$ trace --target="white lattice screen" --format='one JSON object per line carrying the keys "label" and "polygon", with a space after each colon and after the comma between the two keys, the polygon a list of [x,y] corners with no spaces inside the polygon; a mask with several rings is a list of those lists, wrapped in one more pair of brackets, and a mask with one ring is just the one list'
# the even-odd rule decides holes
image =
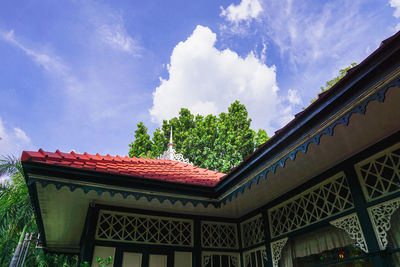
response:
{"label": "white lattice screen", "polygon": [[299,229],[350,209],[354,207],[352,196],[345,176],[343,172],[340,172],[327,180],[280,204],[272,208],[268,211],[269,215],[271,234],[273,238],[289,232]]}
{"label": "white lattice screen", "polygon": [[244,267],[264,267],[268,265],[266,263],[268,259],[267,257],[266,246],[262,246],[260,247],[243,252]]}
{"label": "white lattice screen", "polygon": [[250,246],[258,244],[264,241],[265,238],[264,225],[261,213],[258,215],[249,219],[245,221],[240,224],[241,225],[242,243],[244,248],[250,247]]}
{"label": "white lattice screen", "polygon": [[202,252],[202,267],[240,267],[240,257],[239,253],[227,252],[210,252],[206,251],[208,252]]}
{"label": "white lattice screen", "polygon": [[96,240],[115,241],[151,244],[185,246],[193,246],[193,221],[188,219],[183,219],[154,216],[150,216],[139,214],[109,211],[101,210],[99,216],[96,232]]}
{"label": "white lattice screen", "polygon": [[201,240],[203,248],[238,248],[238,244],[237,225],[234,223],[215,222],[207,221],[201,221]]}
{"label": "white lattice screen", "polygon": [[371,157],[356,164],[355,167],[356,171],[363,189],[364,194],[367,201],[371,201],[384,196],[400,191],[400,143],[399,143],[391,147],[376,154]]}

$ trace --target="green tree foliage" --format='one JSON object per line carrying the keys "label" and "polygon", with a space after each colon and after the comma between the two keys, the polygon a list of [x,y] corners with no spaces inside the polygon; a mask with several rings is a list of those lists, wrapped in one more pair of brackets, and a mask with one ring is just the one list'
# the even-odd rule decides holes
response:
{"label": "green tree foliage", "polygon": [[[147,129],[142,122],[138,124],[138,128],[135,132],[135,141],[130,146],[129,155],[139,157],[147,156],[155,159],[167,149],[171,127],[173,130],[173,137],[174,147],[178,153],[181,153],[195,165],[200,167],[223,172],[227,172],[242,161],[246,156],[250,154],[260,145],[268,140],[267,132],[261,129],[256,132],[250,128],[251,124],[251,120],[245,106],[236,101],[228,109],[227,113],[223,112],[217,116],[212,115],[204,116],[198,115],[194,116],[188,109],[182,108],[179,113],[179,117],[175,117],[168,121],[164,120],[162,126],[154,131],[150,146],[148,142],[150,139],[147,134]],[[136,148],[134,144],[146,144],[141,148]]]}
{"label": "green tree foliage", "polygon": [[[350,64],[351,65],[345,68],[339,70],[339,75],[332,79],[326,82],[325,87],[323,86],[320,87],[322,93],[328,90],[333,86],[346,75],[347,71],[356,66],[358,64],[354,62]],[[315,102],[318,99],[316,98],[315,98],[311,100],[311,103]]]}
{"label": "green tree foliage", "polygon": [[[27,186],[25,182],[22,166],[20,161],[10,156],[8,157],[0,157],[0,177],[7,176],[12,178],[8,180],[3,184],[0,184],[0,266],[9,266],[12,257],[22,231],[26,225],[27,232],[32,232],[39,233],[34,218],[33,209],[31,205]],[[42,249],[38,249],[32,244],[25,262],[25,266],[39,266],[37,267],[58,266],[62,267],[71,266],[76,266],[78,258],[69,256],[61,255],[45,254]]]}
{"label": "green tree foliage", "polygon": [[261,145],[265,143],[269,138],[265,130],[263,129],[259,129],[255,138],[255,147],[256,149]]}
{"label": "green tree foliage", "polygon": [[0,266],[3,266],[11,261],[13,249],[16,247],[20,234],[26,223],[28,226],[28,230],[36,230],[33,220],[33,211],[30,203],[26,185],[22,173],[22,166],[19,161],[12,157],[5,157],[0,160],[0,176],[6,175],[12,177],[5,184],[1,185],[0,192],[0,254],[1,252]]}
{"label": "green tree foliage", "polygon": [[129,152],[129,156],[131,157],[133,156],[142,157],[146,156],[148,152],[152,149],[152,143],[150,139],[150,137],[147,132],[147,127],[141,122],[137,125],[137,129],[135,132],[135,141],[129,145],[131,148]]}

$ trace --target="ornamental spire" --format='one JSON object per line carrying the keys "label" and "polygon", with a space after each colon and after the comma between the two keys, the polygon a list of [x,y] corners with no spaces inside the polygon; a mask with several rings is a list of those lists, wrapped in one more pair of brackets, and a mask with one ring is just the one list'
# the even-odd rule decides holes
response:
{"label": "ornamental spire", "polygon": [[172,127],[171,125],[170,135],[170,139],[168,144],[168,148],[163,154],[158,157],[158,159],[171,160],[172,160],[185,163],[192,164],[188,159],[184,159],[183,155],[181,154],[177,154],[175,149],[172,147],[174,146],[173,141],[173,132]]}
{"label": "ornamental spire", "polygon": [[172,140],[173,136],[173,130],[171,125],[170,136],[170,140],[168,146],[173,146],[174,145],[173,142],[173,138]]}

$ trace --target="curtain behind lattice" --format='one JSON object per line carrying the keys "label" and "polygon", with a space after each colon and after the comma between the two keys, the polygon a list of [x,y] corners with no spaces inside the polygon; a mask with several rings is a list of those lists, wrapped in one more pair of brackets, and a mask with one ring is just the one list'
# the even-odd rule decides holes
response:
{"label": "curtain behind lattice", "polygon": [[282,251],[280,266],[291,267],[293,266],[293,259],[321,253],[327,251],[337,248],[345,247],[349,245],[354,244],[354,241],[350,239],[345,231],[336,228],[332,226],[328,226],[308,233],[303,235],[298,236],[294,238],[290,238],[285,246]]}

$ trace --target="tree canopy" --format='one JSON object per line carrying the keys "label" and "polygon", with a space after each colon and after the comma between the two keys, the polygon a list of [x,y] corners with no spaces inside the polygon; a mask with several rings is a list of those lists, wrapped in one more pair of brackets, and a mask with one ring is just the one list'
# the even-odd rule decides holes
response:
{"label": "tree canopy", "polygon": [[259,129],[257,132],[250,128],[252,120],[248,116],[247,108],[237,100],[228,108],[228,113],[222,112],[218,116],[212,115],[203,116],[201,115],[194,115],[186,108],[181,109],[178,117],[175,117],[170,120],[164,120],[162,126],[154,131],[153,136],[151,140],[146,128],[142,122],[139,123],[135,132],[135,140],[130,145],[129,156],[157,158],[167,149],[171,127],[173,130],[173,137],[174,147],[178,153],[182,153],[184,157],[188,159],[195,165],[200,167],[227,173],[232,168],[241,162],[244,158],[250,154],[260,145],[269,139],[265,130]]}
{"label": "tree canopy", "polygon": [[[33,209],[29,198],[28,189],[25,180],[21,162],[12,156],[0,156],[0,177],[7,176],[11,178],[0,184],[0,266],[9,266],[20,236],[24,231],[38,233],[38,229],[34,218]],[[47,254],[40,248],[35,248],[35,243],[32,243],[28,254],[24,266],[43,267],[57,266],[56,267],[78,266],[78,260],[76,256],[70,255],[63,255]]]}
{"label": "tree canopy", "polygon": [[[333,86],[346,75],[347,71],[356,66],[358,64],[354,62],[347,67],[339,70],[339,75],[330,80],[325,83],[325,87],[323,86],[320,87],[322,93],[328,90]],[[315,102],[318,99],[316,98],[315,98],[311,100],[311,103]]]}

